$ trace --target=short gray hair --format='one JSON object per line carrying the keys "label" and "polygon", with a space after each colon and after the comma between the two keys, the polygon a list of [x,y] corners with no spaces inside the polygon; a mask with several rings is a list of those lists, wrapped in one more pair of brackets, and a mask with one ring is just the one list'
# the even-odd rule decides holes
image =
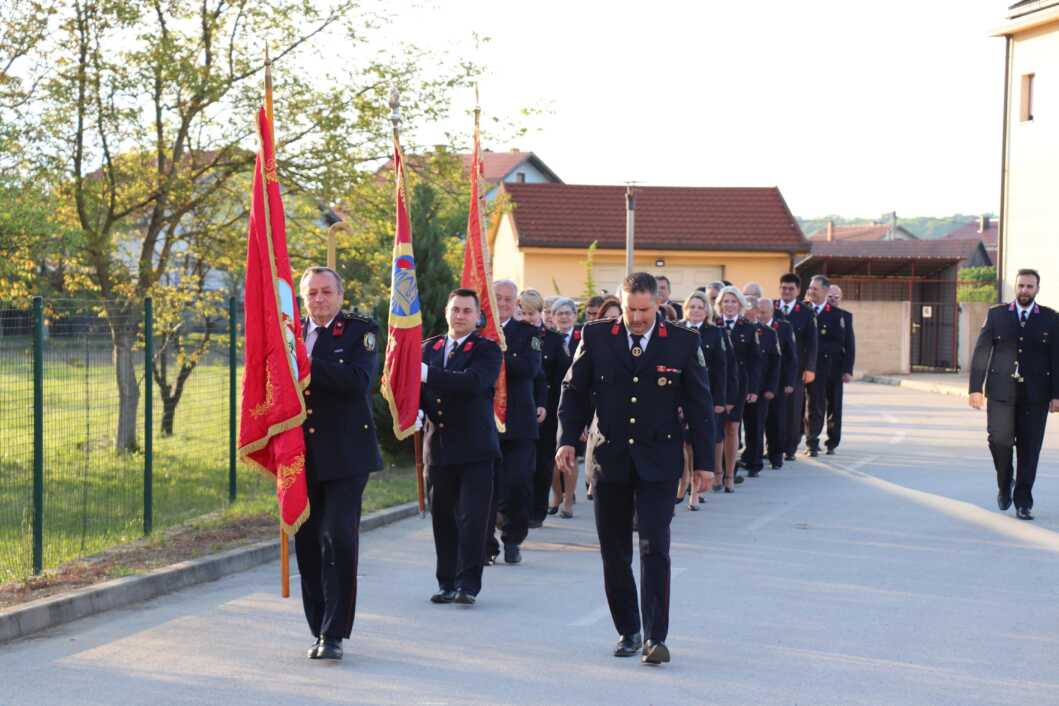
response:
{"label": "short gray hair", "polygon": [[737,287],[729,285],[722,288],[718,294],[715,303],[715,311],[718,316],[724,316],[721,305],[724,298],[727,294],[731,294],[736,298],[740,305],[740,315],[745,314],[749,308],[749,304],[743,294]]}
{"label": "short gray hair", "polygon": [[745,296],[754,296],[759,298],[763,296],[763,291],[759,283],[753,282],[747,282],[742,289]]}
{"label": "short gray hair", "polygon": [[520,292],[517,284],[512,279],[500,279],[494,281],[493,286],[494,291],[501,286],[506,286],[511,288],[513,297],[517,298]]}
{"label": "short gray hair", "polygon": [[559,297],[552,303],[551,310],[553,314],[562,308],[567,307],[571,309],[572,313],[577,314],[577,305],[573,299],[566,297]]}
{"label": "short gray hair", "polygon": [[339,294],[344,294],[344,284],[340,275],[334,270],[328,267],[322,266],[309,266],[303,273],[300,279],[299,287],[299,291],[302,297],[306,297],[308,288],[308,283],[310,278],[315,275],[324,273],[328,273],[334,278]]}

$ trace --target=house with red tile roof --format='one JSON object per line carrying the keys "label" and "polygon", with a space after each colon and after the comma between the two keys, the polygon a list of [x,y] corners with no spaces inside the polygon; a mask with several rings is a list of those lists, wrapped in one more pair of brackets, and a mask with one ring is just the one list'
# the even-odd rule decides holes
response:
{"label": "house with red tile roof", "polygon": [[992,263],[996,264],[998,243],[998,223],[987,215],[982,215],[977,223],[967,223],[942,237],[946,240],[980,240]]}
{"label": "house with red tile roof", "polygon": [[[714,280],[726,279],[741,284],[757,280],[767,291],[775,291],[779,276],[792,269],[795,259],[809,252],[809,245],[778,188],[663,187],[635,186],[635,269],[669,277],[674,299],[680,301],[697,287]],[[584,291],[586,251],[593,242],[597,244],[594,256],[594,277],[599,291],[616,292],[625,274],[626,186],[513,183],[505,182],[500,188],[510,201],[495,223],[491,233],[494,277],[512,279],[522,287],[533,287],[545,294],[579,295]]]}
{"label": "house with red tile roof", "polygon": [[[481,176],[486,200],[491,202],[499,192],[498,186],[502,183],[563,183],[559,176],[536,154],[515,149],[504,152],[496,152],[486,149],[481,153],[482,171]],[[422,170],[431,157],[430,155],[410,155],[405,159],[410,170]],[[473,155],[469,153],[450,155],[461,161],[465,170],[469,172]],[[388,160],[386,164],[378,170],[378,174],[392,175],[392,160]]]}

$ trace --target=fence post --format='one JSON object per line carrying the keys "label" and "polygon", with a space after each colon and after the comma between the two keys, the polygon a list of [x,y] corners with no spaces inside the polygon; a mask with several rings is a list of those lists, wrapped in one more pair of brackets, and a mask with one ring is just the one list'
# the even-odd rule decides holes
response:
{"label": "fence post", "polygon": [[43,522],[44,462],[43,426],[44,368],[43,349],[44,343],[43,328],[43,301],[41,296],[35,296],[32,301],[34,326],[33,339],[34,428],[33,445],[33,502],[32,551],[33,571],[34,575],[40,575],[43,565]]}
{"label": "fence post", "polygon": [[149,296],[144,299],[144,334],[145,338],[144,357],[145,370],[144,381],[144,464],[143,529],[144,535],[148,535],[152,532],[153,524],[153,378],[152,374],[153,354],[153,299]]}
{"label": "fence post", "polygon": [[236,407],[237,401],[236,378],[236,345],[237,329],[235,316],[236,308],[236,297],[230,296],[228,302],[229,340],[229,418],[228,422],[229,430],[229,502],[234,503],[237,497],[236,450]]}

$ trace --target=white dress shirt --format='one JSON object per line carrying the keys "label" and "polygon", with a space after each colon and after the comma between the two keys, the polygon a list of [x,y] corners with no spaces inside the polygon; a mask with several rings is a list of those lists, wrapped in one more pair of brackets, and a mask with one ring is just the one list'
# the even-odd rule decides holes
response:
{"label": "white dress shirt", "polygon": [[[652,325],[642,336],[640,346],[642,351],[646,351],[647,345],[655,327],[655,324]],[[628,345],[631,351],[633,345],[632,334],[627,330],[627,335]]]}
{"label": "white dress shirt", "polygon": [[316,324],[310,317],[308,320],[308,329],[306,334],[305,343],[307,354],[311,357],[314,347],[319,335],[319,330],[322,329],[326,330],[329,327],[336,317],[333,317],[326,325],[322,326]]}
{"label": "white dress shirt", "polygon": [[794,301],[789,302],[781,301],[781,309],[785,316],[789,316],[793,310],[795,303]]}
{"label": "white dress shirt", "polygon": [[[463,343],[470,335],[469,333],[458,339],[453,339],[447,335],[445,341],[444,351],[442,367],[446,367],[450,353]],[[429,367],[426,363],[421,363],[421,383],[427,383]]]}

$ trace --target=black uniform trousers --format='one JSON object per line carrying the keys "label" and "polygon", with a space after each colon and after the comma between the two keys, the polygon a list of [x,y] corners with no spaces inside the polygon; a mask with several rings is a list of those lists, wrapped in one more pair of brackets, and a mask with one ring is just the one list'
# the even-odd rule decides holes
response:
{"label": "black uniform trousers", "polygon": [[484,460],[462,464],[428,467],[431,484],[430,504],[436,555],[436,576],[440,590],[460,590],[476,596],[481,590],[485,548],[482,539],[490,526],[490,512],[493,490],[494,460]]}
{"label": "black uniform trousers", "polygon": [[785,423],[789,398],[794,394],[787,394],[780,390],[775,398],[769,402],[765,423],[765,438],[767,446],[767,457],[773,468],[782,468],[785,450],[788,449]]}
{"label": "black uniform trousers", "polygon": [[[557,446],[557,419],[550,422],[546,420],[540,429],[540,436],[536,442],[535,461],[535,468],[533,478],[533,487],[532,504],[530,516],[534,521],[542,521],[546,518],[555,464],[554,459]],[[554,417],[554,413],[550,409],[549,418]]]}
{"label": "black uniform trousers", "polygon": [[[1033,508],[1032,489],[1035,479],[1040,451],[1043,443],[1048,414],[1048,402],[1027,402],[1022,399],[1022,383],[1018,388],[1015,403],[987,400],[987,415],[988,444],[994,460],[999,490],[1005,494],[1009,492],[1014,477],[1013,503],[1019,508]],[[1013,466],[1012,453],[1017,450],[1017,475]]]}
{"label": "black uniform trousers", "polygon": [[820,353],[818,359],[816,378],[806,387],[806,444],[809,449],[819,450],[821,433],[823,432],[826,418],[829,392],[834,372],[831,368],[831,361],[828,354]]}
{"label": "black uniform trousers", "polygon": [[[642,630],[644,640],[665,641],[668,634],[671,572],[670,549],[670,527],[673,516],[673,501],[678,481],[645,482],[637,478],[634,471],[632,482],[616,483],[598,479],[594,483],[594,499],[593,506],[603,564],[605,591],[613,622],[619,634],[630,636]],[[637,602],[637,587],[632,571],[634,513],[637,517],[640,555],[640,598]]]}
{"label": "black uniform trousers", "polygon": [[[491,517],[496,517],[501,533],[501,542],[505,545],[511,544],[520,545],[528,535],[529,514],[532,503],[536,445],[536,439],[500,439],[502,458],[495,462],[494,487]],[[500,547],[491,526],[488,530],[487,549],[493,557],[499,554]]]}
{"label": "black uniform trousers", "polygon": [[359,554],[359,530],[363,492],[368,480],[367,474],[355,477],[309,483],[308,490],[310,516],[295,535],[296,558],[299,571],[304,611],[312,634],[338,639],[349,638],[354,621],[357,590],[357,570]]}
{"label": "black uniform trousers", "polygon": [[792,455],[796,453],[803,437],[806,412],[806,386],[802,379],[800,374],[793,385],[794,389],[792,393],[785,396],[783,404],[783,423],[782,429],[784,429],[783,444],[785,453]]}
{"label": "black uniform trousers", "polygon": [[827,434],[826,447],[831,449],[838,447],[841,439],[843,400],[844,384],[841,371],[833,371],[827,380],[826,399],[827,406],[826,417],[826,426]]}
{"label": "black uniform trousers", "polygon": [[753,471],[760,471],[763,467],[765,424],[771,402],[760,395],[757,402],[746,404],[744,410],[743,424],[745,448],[742,458],[747,469]]}

